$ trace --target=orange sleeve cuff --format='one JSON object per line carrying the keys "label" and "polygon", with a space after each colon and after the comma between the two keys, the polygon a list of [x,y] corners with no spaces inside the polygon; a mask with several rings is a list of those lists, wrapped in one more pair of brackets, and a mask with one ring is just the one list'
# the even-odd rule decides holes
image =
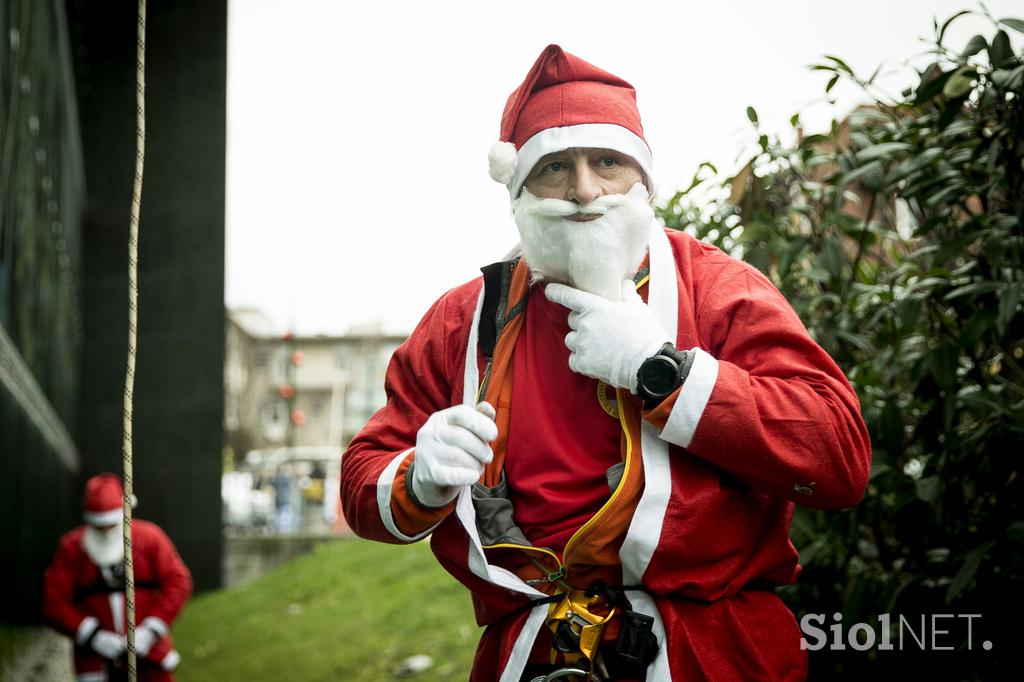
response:
{"label": "orange sleeve cuff", "polygon": [[427,507],[418,502],[410,493],[406,486],[407,472],[414,458],[414,450],[402,461],[397,470],[393,481],[391,497],[391,508],[392,516],[396,525],[401,532],[409,536],[415,536],[427,530],[441,521],[455,509],[455,500],[439,508],[433,508]]}
{"label": "orange sleeve cuff", "polygon": [[648,410],[642,408],[641,413],[644,419],[656,427],[659,431],[663,429],[671,413],[675,403],[682,389],[682,385],[678,389],[668,396],[660,403],[656,406]]}

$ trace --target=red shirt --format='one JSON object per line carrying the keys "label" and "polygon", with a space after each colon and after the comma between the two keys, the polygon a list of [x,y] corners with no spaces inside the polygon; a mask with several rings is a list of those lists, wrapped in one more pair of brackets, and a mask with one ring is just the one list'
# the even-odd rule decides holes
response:
{"label": "red shirt", "polygon": [[[598,398],[599,384],[597,380],[572,372],[568,366],[569,352],[563,340],[569,332],[567,308],[549,301],[543,293],[543,285],[534,285],[529,292],[523,325],[513,353],[512,368],[513,385],[510,423],[506,458],[504,466],[517,523],[534,546],[547,547],[561,553],[570,536],[599,510],[610,495],[606,475],[607,469],[621,461],[619,419],[605,410]],[[607,389],[613,401],[615,389]]]}

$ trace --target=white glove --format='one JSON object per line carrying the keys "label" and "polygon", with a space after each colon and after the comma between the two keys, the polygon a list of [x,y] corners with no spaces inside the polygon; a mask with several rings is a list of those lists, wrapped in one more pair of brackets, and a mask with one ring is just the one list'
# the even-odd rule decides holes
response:
{"label": "white glove", "polygon": [[488,443],[497,438],[498,430],[494,420],[494,407],[483,401],[475,409],[465,405],[458,405],[433,413],[417,433],[413,471],[411,477],[412,493],[417,500],[428,507],[442,507],[456,497],[461,489],[478,481],[486,463],[490,462],[493,455]]}
{"label": "white glove", "polygon": [[565,338],[565,344],[570,351],[569,368],[573,371],[605,382],[617,388],[624,388],[635,394],[637,386],[637,373],[644,360],[656,354],[665,343],[671,340],[655,319],[653,314],[637,293],[633,282],[627,280],[622,283],[622,300],[617,302],[558,283],[548,284],[545,291],[548,300],[571,309],[567,322],[572,330]]}
{"label": "white glove", "polygon": [[112,660],[118,658],[121,654],[125,652],[127,644],[125,637],[104,629],[101,629],[93,635],[90,642],[91,647],[102,657]]}
{"label": "white glove", "polygon": [[141,626],[135,630],[135,647],[137,655],[141,657],[147,656],[153,645],[160,636],[149,627]]}

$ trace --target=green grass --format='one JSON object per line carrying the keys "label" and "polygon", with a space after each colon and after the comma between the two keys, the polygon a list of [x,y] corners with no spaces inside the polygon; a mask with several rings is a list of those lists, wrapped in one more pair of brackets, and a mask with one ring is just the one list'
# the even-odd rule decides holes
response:
{"label": "green grass", "polygon": [[4,672],[16,653],[27,644],[31,637],[30,636],[27,628],[0,623],[0,673]]}
{"label": "green grass", "polygon": [[438,566],[425,542],[407,546],[394,546],[348,539],[319,546],[313,553],[289,563],[244,586],[203,594],[191,600],[174,626],[174,639],[183,659],[176,676],[179,682],[201,682],[217,680],[360,681],[389,680],[402,660],[417,653],[432,656],[435,667],[412,678],[417,681],[467,680],[479,631],[474,620],[469,593]]}

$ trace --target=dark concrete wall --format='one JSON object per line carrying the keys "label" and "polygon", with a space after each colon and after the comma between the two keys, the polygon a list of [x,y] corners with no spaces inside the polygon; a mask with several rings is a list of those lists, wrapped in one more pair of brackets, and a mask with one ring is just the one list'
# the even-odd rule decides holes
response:
{"label": "dark concrete wall", "polygon": [[79,337],[77,325],[75,286],[80,265],[78,254],[81,206],[83,201],[78,126],[74,103],[69,43],[62,4],[51,2],[0,2],[0,33],[4,44],[0,52],[0,192],[0,622],[31,622],[38,619],[42,577],[60,533],[81,516],[76,506],[80,467],[72,432],[77,399]]}
{"label": "dark concrete wall", "polygon": [[20,405],[15,404],[9,394],[0,389],[0,444],[4,452],[0,459],[0,622],[37,622],[43,574],[50,560],[58,537],[78,515],[75,505],[80,491],[75,472],[64,463],[36,426],[29,419]]}
{"label": "dark concrete wall", "polygon": [[[198,590],[218,586],[221,581],[221,512],[220,493],[223,401],[224,309],[223,305],[226,42],[226,0],[178,0],[148,4],[146,61],[147,131],[140,242],[140,306],[134,428],[136,514],[159,523],[169,534],[191,570]],[[83,238],[83,312],[85,333],[78,432],[84,474],[121,470],[122,408],[127,337],[127,246],[135,151],[136,2],[69,0],[67,7],[76,78],[85,167],[87,206]]]}

